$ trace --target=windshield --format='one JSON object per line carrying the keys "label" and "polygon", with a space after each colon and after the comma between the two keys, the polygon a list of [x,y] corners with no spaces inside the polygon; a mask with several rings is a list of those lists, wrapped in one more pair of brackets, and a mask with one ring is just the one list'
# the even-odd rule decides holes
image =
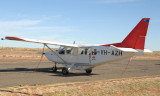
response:
{"label": "windshield", "polygon": [[73,54],[73,52],[72,48],[66,48],[66,53],[69,54]]}

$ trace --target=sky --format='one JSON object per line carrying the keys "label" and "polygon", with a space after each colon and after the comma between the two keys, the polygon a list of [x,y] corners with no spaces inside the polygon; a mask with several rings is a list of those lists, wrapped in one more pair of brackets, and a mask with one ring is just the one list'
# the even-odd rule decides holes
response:
{"label": "sky", "polygon": [[[160,5],[160,0],[0,0],[0,38],[4,38],[6,36],[13,36],[40,40],[61,42],[62,43],[73,43],[73,41],[76,41],[76,44],[107,44],[121,42],[138,23],[142,18],[151,18],[146,39],[145,48],[149,49],[153,51],[160,51]],[[4,40],[0,40],[0,47],[10,47],[37,48],[41,48],[44,46],[40,44],[27,43],[14,41]]]}

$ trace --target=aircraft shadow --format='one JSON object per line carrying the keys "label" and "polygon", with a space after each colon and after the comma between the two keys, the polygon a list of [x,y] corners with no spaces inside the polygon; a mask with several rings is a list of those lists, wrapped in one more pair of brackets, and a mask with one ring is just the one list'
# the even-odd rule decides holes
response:
{"label": "aircraft shadow", "polygon": [[50,75],[53,76],[58,76],[63,77],[67,77],[80,76],[86,76],[99,75],[94,73],[88,74],[82,71],[84,73],[75,73],[77,72],[73,73],[71,72],[67,75],[62,75],[61,71],[58,71],[54,73],[56,75]]}
{"label": "aircraft shadow", "polygon": [[22,68],[12,68],[10,69],[6,69],[0,70],[0,72],[49,72],[50,73],[49,69],[50,70],[52,69],[50,68],[40,68],[36,69],[32,68],[34,69]]}
{"label": "aircraft shadow", "polygon": [[76,73],[78,72],[73,73],[71,72],[67,75],[63,75],[60,69],[61,69],[63,68],[58,68],[58,71],[57,72],[53,72],[51,68],[39,68],[35,70],[35,68],[30,68],[32,69],[26,68],[12,68],[10,69],[6,69],[0,70],[0,74],[2,72],[41,72],[48,73],[52,73],[55,75],[49,75],[51,76],[55,76],[66,77],[79,76],[88,76],[97,75],[99,74],[95,74],[93,73],[89,74],[85,73],[85,70],[84,72],[82,71],[84,73]]}

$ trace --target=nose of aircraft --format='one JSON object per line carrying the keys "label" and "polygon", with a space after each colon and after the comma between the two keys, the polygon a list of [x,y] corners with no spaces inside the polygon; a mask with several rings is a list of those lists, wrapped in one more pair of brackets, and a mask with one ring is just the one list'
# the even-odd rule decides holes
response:
{"label": "nose of aircraft", "polygon": [[47,51],[49,52],[44,53],[45,55],[48,59],[49,60],[55,62],[57,62],[57,56],[55,56],[55,54],[51,51]]}

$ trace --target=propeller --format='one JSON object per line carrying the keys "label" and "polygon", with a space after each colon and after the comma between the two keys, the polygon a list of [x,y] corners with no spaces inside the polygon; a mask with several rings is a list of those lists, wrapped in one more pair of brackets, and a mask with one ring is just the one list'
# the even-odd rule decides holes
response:
{"label": "propeller", "polygon": [[42,50],[42,52],[41,57],[39,61],[37,66],[34,71],[36,71],[38,68],[43,58],[45,53],[44,54],[45,45],[45,43]]}

